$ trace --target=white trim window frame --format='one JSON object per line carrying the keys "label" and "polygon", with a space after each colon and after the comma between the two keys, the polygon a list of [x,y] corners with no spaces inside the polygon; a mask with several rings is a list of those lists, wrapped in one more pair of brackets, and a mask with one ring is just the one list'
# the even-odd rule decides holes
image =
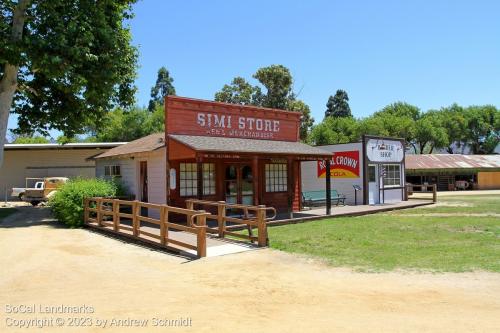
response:
{"label": "white trim window frame", "polygon": [[104,168],[104,176],[110,178],[121,177],[121,166],[119,165],[105,165]]}
{"label": "white trim window frame", "polygon": [[398,187],[402,186],[401,183],[402,176],[401,169],[401,164],[382,164],[385,169],[385,176],[383,177],[384,187],[388,188],[393,187]]}

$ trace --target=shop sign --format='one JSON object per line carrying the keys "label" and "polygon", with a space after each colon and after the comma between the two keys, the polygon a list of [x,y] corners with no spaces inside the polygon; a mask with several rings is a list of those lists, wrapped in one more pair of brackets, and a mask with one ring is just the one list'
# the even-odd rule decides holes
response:
{"label": "shop sign", "polygon": [[[354,151],[334,152],[332,158],[330,162],[330,174],[332,178],[360,178],[360,170],[359,151]],[[326,161],[318,161],[317,166],[317,174],[318,178],[326,178]]]}
{"label": "shop sign", "polygon": [[404,156],[404,149],[403,145],[401,141],[388,140],[378,139],[369,139],[367,143],[366,149],[368,160],[372,162],[395,162],[397,163],[402,161]]}
{"label": "shop sign", "polygon": [[168,96],[166,100],[166,133],[171,134],[176,134],[241,138],[288,141],[298,141],[301,114],[297,112],[291,112],[247,106],[220,103],[187,99],[175,96]]}
{"label": "shop sign", "polygon": [[275,120],[241,116],[237,116],[199,112],[198,111],[196,125],[203,129],[206,135],[213,136],[224,136],[245,138],[266,139],[273,139],[275,135],[280,132],[280,120]]}

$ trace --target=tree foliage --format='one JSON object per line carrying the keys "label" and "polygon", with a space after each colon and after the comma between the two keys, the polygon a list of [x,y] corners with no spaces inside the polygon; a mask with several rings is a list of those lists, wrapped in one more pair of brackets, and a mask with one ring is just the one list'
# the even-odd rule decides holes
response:
{"label": "tree foliage", "polygon": [[336,144],[353,142],[358,140],[360,136],[360,123],[355,119],[351,117],[326,117],[323,122],[313,127],[308,142],[318,145]]}
{"label": "tree foliage", "polygon": [[500,130],[499,123],[500,111],[490,104],[485,106],[471,106],[465,109],[465,116],[467,123],[466,137],[473,154],[491,154],[500,142]]}
{"label": "tree foliage", "polygon": [[265,93],[258,85],[254,86],[249,83],[242,77],[235,77],[230,84],[224,85],[222,89],[215,94],[215,100],[221,102],[246,105],[250,105],[294,111],[302,113],[300,133],[301,140],[306,140],[314,121],[311,115],[309,106],[297,98],[292,88],[293,84],[293,78],[288,68],[281,65],[272,65],[258,69],[253,78],[257,79],[265,90]]}
{"label": "tree foliage", "polygon": [[396,137],[404,138],[411,149],[415,154],[432,153],[439,149],[445,149],[450,153],[464,152],[464,148],[469,148],[473,154],[492,154],[500,142],[500,110],[491,105],[479,106],[472,106],[465,108],[455,104],[445,108],[423,112],[416,106],[402,102],[397,102],[387,106],[368,117],[362,119],[346,118],[352,121],[347,121],[342,118],[326,117],[323,122],[313,127],[308,141],[315,144],[335,144],[355,141],[360,139],[362,134]]}
{"label": "tree foliage", "polygon": [[300,100],[295,99],[293,100],[289,100],[286,109],[290,111],[293,111],[302,113],[301,123],[300,130],[300,138],[304,141],[307,137],[314,123],[314,118],[312,118],[311,113],[309,106]]}
{"label": "tree foliage", "polygon": [[293,78],[288,68],[287,68],[282,65],[273,65],[261,68],[252,76],[256,79],[266,88],[266,93],[262,100],[262,106],[266,107],[286,110],[290,101],[295,99],[295,96],[292,91]]}
{"label": "tree foliage", "polygon": [[169,71],[165,67],[161,67],[158,71],[157,78],[155,85],[151,89],[151,98],[149,102],[148,109],[150,112],[154,112],[155,108],[159,105],[163,105],[165,96],[172,95],[176,94],[175,88],[173,84],[174,79],[170,75]]}
{"label": "tree foliage", "polygon": [[249,105],[256,105],[261,106],[263,97],[261,89],[257,86],[253,86],[249,83],[242,77],[235,77],[230,84],[224,85],[221,91],[220,91],[215,94],[215,101],[230,103],[234,104]]}
{"label": "tree foliage", "polygon": [[154,111],[151,113],[148,109],[136,107],[129,111],[118,108],[108,113],[104,119],[102,125],[96,133],[97,141],[104,142],[126,142],[138,139],[153,133],[164,131],[164,110],[162,105],[157,105]]}
{"label": "tree foliage", "polygon": [[349,99],[347,92],[339,89],[336,92],[334,96],[330,96],[326,105],[327,109],[325,112],[325,117],[352,117],[351,111],[350,107],[348,103]]}
{"label": "tree foliage", "polygon": [[50,143],[50,140],[42,136],[36,135],[34,136],[17,136],[12,142],[12,143],[17,144],[41,144]]}
{"label": "tree foliage", "polygon": [[36,131],[46,135],[49,129],[61,130],[69,137],[81,132],[90,124],[97,126],[108,111],[117,106],[127,107],[133,104],[135,89],[134,83],[137,59],[137,49],[131,45],[130,29],[125,22],[132,17],[131,6],[134,0],[105,0],[101,1],[85,0],[20,0],[16,1],[1,1],[0,6],[0,102],[0,152],[2,151],[9,111],[18,114],[18,133],[32,134]]}

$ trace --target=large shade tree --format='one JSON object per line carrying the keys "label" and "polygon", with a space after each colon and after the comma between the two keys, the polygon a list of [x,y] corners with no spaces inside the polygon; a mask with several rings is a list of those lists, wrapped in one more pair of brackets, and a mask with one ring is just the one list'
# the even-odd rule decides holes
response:
{"label": "large shade tree", "polygon": [[243,77],[235,77],[230,84],[224,85],[222,89],[215,94],[215,101],[246,105],[251,105],[288,110],[302,113],[300,133],[301,140],[305,140],[315,120],[311,116],[310,108],[303,101],[299,100],[293,90],[293,78],[288,68],[282,65],[271,65],[269,66],[260,68],[253,76],[264,87],[255,86],[249,83]]}
{"label": "large shade tree", "polygon": [[51,129],[61,130],[68,138],[84,131],[87,126],[98,127],[100,119],[110,110],[116,106],[128,107],[133,104],[135,90],[134,83],[137,59],[137,49],[131,45],[131,33],[125,22],[132,17],[131,6],[134,0],[53,0],[49,1],[37,0],[2,0],[0,7],[0,164],[3,159],[3,150],[10,111],[18,115],[18,124],[17,133],[30,134],[35,132],[46,134]]}
{"label": "large shade tree", "polygon": [[466,108],[464,112],[467,123],[466,138],[473,154],[492,154],[500,142],[500,121],[498,120],[500,117],[500,110],[496,109],[496,107],[491,105],[486,105],[482,106],[471,106]]}

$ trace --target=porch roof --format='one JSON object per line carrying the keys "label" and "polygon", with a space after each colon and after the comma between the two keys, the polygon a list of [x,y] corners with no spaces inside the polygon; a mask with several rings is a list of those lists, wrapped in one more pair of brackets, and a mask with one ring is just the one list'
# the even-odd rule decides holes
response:
{"label": "porch roof", "polygon": [[159,133],[155,133],[139,139],[132,141],[120,146],[116,147],[94,157],[95,159],[115,157],[124,155],[128,155],[149,152],[156,150],[165,146],[165,142],[164,139],[165,135],[164,131]]}
{"label": "porch roof", "polygon": [[279,141],[254,139],[223,137],[198,136],[184,135],[178,135],[170,134],[168,137],[198,152],[218,152],[222,153],[265,154],[288,155],[297,155],[318,158],[329,158],[333,155],[331,152],[299,142]]}

